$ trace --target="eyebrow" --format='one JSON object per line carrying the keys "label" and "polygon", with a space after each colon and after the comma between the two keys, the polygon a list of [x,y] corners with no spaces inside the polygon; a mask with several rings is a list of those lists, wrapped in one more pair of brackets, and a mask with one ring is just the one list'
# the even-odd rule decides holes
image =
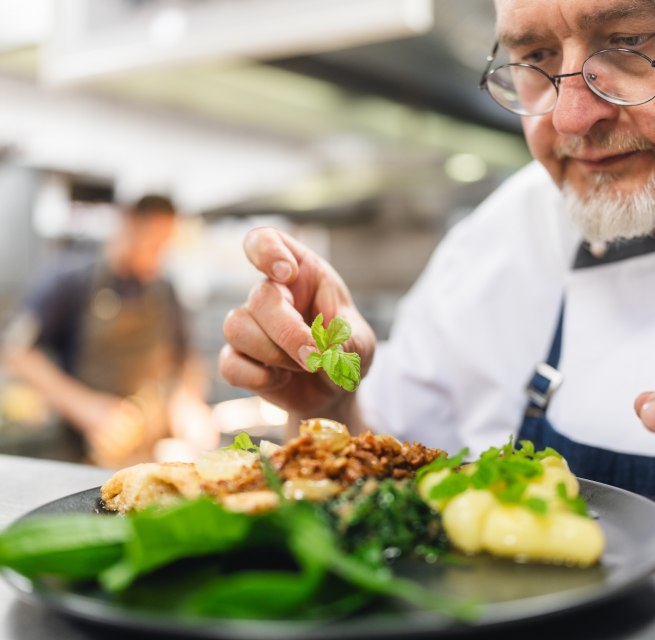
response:
{"label": "eyebrow", "polygon": [[[575,25],[581,30],[588,30],[609,23],[628,18],[653,18],[655,14],[654,0],[629,0],[616,6],[579,16]],[[544,34],[539,31],[529,31],[520,33],[502,32],[497,33],[497,42],[506,47],[518,47],[532,45],[544,39]]]}
{"label": "eyebrow", "polygon": [[577,23],[579,28],[586,29],[601,25],[605,23],[619,20],[627,18],[637,18],[648,17],[653,18],[655,15],[655,8],[653,0],[630,0],[618,6],[611,7],[605,10],[598,11],[591,14],[583,15],[579,18]]}

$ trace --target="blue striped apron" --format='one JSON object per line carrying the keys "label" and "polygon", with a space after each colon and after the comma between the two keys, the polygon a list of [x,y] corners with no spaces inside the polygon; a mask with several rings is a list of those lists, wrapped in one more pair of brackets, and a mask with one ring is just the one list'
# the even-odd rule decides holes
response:
{"label": "blue striped apron", "polygon": [[[537,450],[549,446],[556,450],[566,458],[572,471],[580,477],[612,485],[650,497],[655,497],[655,457],[622,453],[577,442],[559,433],[550,422],[547,415],[548,404],[553,394],[562,381],[562,376],[558,370],[561,348],[565,303],[563,302],[560,311],[550,349],[546,361],[538,364],[527,387],[528,400],[518,438],[533,441]],[[649,237],[611,246],[603,257],[595,258],[585,246],[580,247],[573,268],[585,268],[625,259],[655,251],[655,238]],[[635,396],[643,389],[635,389]],[[617,440],[620,435],[617,431]]]}

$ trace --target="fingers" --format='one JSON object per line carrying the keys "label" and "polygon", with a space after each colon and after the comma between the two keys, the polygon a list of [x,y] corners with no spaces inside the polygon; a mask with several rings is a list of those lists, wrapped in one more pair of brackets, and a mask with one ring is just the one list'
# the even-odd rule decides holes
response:
{"label": "fingers", "polygon": [[297,363],[274,342],[265,332],[245,308],[242,307],[229,311],[225,319],[223,329],[227,341],[237,351],[251,359],[258,361],[266,365],[291,369],[300,369]]}
{"label": "fingers", "polygon": [[248,232],[244,240],[244,249],[248,258],[256,268],[275,282],[284,283],[293,282],[297,277],[299,268],[298,261],[302,259],[305,250],[288,236],[277,230],[270,228],[257,228]]}
{"label": "fingers", "polygon": [[143,438],[144,433],[143,414],[127,400],[122,400],[114,410],[110,410],[103,421],[95,426],[88,434],[88,439],[95,462],[104,466],[118,466],[123,459],[138,447]]}
{"label": "fingers", "polygon": [[257,362],[241,354],[228,344],[222,348],[219,354],[219,371],[226,381],[233,386],[249,390],[259,395],[264,395],[268,392],[276,390],[289,382],[291,375],[290,371],[276,367],[270,367]]}
{"label": "fingers", "polygon": [[306,360],[308,353],[315,351],[315,344],[309,327],[301,314],[294,306],[294,301],[286,287],[269,281],[265,281],[253,288],[244,307],[227,315],[224,325],[224,331],[227,341],[238,351],[264,364],[297,370],[301,368],[306,369]]}
{"label": "fingers", "polygon": [[641,420],[645,427],[651,431],[655,431],[655,392],[649,391],[640,394],[635,400],[634,405],[635,411]]}

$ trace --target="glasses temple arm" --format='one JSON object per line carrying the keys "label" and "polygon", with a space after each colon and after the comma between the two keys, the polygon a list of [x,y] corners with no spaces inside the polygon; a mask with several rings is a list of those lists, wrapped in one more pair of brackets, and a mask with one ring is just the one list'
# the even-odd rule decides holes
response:
{"label": "glasses temple arm", "polygon": [[483,89],[486,85],[487,81],[487,77],[494,61],[500,44],[496,41],[490,54],[486,56],[487,64],[483,72],[480,80],[478,86],[479,89]]}

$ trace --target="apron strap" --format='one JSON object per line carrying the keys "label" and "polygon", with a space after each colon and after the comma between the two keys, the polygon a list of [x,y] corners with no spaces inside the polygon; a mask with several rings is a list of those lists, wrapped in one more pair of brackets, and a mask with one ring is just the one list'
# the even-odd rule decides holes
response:
{"label": "apron strap", "polygon": [[[559,316],[548,356],[546,361],[538,364],[526,388],[528,402],[524,416],[540,417],[544,416],[552,396],[562,383],[563,377],[561,373],[557,368],[559,364],[562,342],[563,319],[565,303],[562,299]],[[649,236],[642,238],[638,238],[627,241],[611,243],[598,255],[594,255],[588,243],[584,242],[580,245],[576,254],[572,269],[582,269],[602,265],[650,253],[655,251],[655,236]]]}
{"label": "apron strap", "polygon": [[546,361],[538,364],[526,388],[529,401],[526,410],[526,415],[537,416],[545,415],[548,405],[553,394],[562,383],[563,377],[558,368],[561,352],[564,309],[564,301],[562,301],[555,331],[548,356]]}

